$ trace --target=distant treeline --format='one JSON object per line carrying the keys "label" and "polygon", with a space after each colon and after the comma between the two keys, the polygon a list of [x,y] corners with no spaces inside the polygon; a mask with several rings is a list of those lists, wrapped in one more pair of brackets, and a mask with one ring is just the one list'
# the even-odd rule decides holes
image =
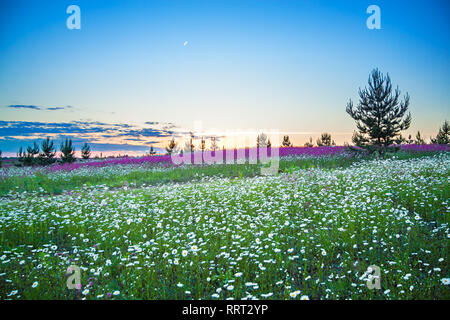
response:
{"label": "distant treeline", "polygon": [[[371,153],[376,152],[380,154],[391,150],[395,151],[400,148],[394,145],[411,144],[422,145],[426,143],[419,130],[414,140],[410,134],[408,138],[401,136],[401,131],[407,130],[410,126],[412,118],[408,110],[410,98],[408,93],[400,100],[400,89],[391,90],[393,87],[389,75],[384,75],[378,69],[374,69],[369,76],[368,87],[358,90],[359,100],[357,106],[350,100],[347,105],[346,112],[355,120],[357,129],[353,134],[352,141],[358,148],[354,148],[347,145],[349,149],[358,152],[362,149]],[[40,145],[35,142],[24,150],[20,148],[17,154],[18,165],[49,165],[58,161],[62,163],[70,163],[75,161],[75,150],[72,144],[72,140],[67,138],[60,145],[61,157],[57,159],[54,144],[48,137]],[[190,138],[183,146],[178,147],[173,137],[166,148],[166,154],[189,152],[193,152],[197,149],[194,144],[194,135],[191,131]],[[431,144],[449,144],[450,136],[450,127],[448,121],[444,121],[435,138],[430,139]],[[332,146],[336,145],[330,133],[322,133],[316,142],[317,146]],[[270,148],[272,144],[266,134],[262,133],[257,136],[256,146]],[[89,145],[85,143],[81,150],[82,159],[89,159],[91,154]],[[294,147],[287,134],[281,142],[282,147]],[[215,136],[211,138],[210,149],[214,151],[219,149]],[[206,142],[203,136],[198,150],[205,151],[206,147]],[[308,147],[314,146],[312,137],[303,146]],[[152,145],[148,154],[153,156],[156,152]],[[0,166],[1,164],[1,150],[0,152]]]}
{"label": "distant treeline", "polygon": [[[43,166],[50,165],[57,162],[62,163],[71,163],[75,161],[75,149],[70,138],[66,138],[59,146],[60,156],[57,158],[55,143],[48,137],[42,141],[40,145],[36,142],[26,148],[20,147],[17,153],[17,161],[16,166],[28,166],[41,165]],[[81,153],[83,159],[89,159],[91,155],[90,146],[86,143],[82,146]],[[1,150],[0,155],[1,157]]]}
{"label": "distant treeline", "polygon": [[[17,153],[17,159],[16,166],[30,166],[39,165],[43,166],[50,165],[54,163],[71,163],[76,161],[75,150],[71,139],[66,138],[60,145],[60,156],[57,158],[55,144],[48,136],[40,145],[36,142],[24,149],[20,147]],[[193,152],[197,150],[206,151],[206,142],[204,138],[201,138],[201,143],[198,150],[193,143],[193,133],[191,137],[182,148],[177,148],[177,144],[173,138],[166,148],[166,154],[170,154],[178,152]],[[435,138],[431,137],[430,144],[450,144],[450,126],[447,120],[443,124],[439,129],[438,133]],[[427,144],[419,130],[414,138],[410,135],[405,139],[400,133],[391,144],[401,145],[410,144],[423,145]],[[327,146],[335,146],[336,144],[330,133],[322,133],[320,137],[316,140],[316,145],[313,142],[312,136],[302,147]],[[271,148],[271,142],[266,134],[262,133],[257,136],[256,145],[258,148],[263,147]],[[81,158],[86,160],[91,158],[91,147],[85,142],[81,149]],[[281,147],[294,147],[290,140],[289,135],[284,135],[281,143]],[[211,142],[210,149],[215,151],[220,149],[218,145],[215,137],[211,137]],[[354,144],[358,145],[359,134],[355,132],[352,139]],[[156,153],[152,145],[147,155],[155,155]],[[0,167],[2,152],[0,149]],[[104,158],[101,154],[99,158]],[[128,155],[123,156],[128,158]]]}

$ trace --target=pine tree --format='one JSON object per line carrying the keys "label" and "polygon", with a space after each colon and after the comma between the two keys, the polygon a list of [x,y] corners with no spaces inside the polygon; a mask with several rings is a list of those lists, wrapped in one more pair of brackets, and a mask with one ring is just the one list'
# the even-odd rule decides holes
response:
{"label": "pine tree", "polygon": [[176,144],[174,138],[171,139],[173,140],[171,140],[166,148],[166,151],[168,155],[171,155],[174,151],[175,153]]}
{"label": "pine tree", "polygon": [[412,136],[413,135],[409,134],[407,142],[409,144],[413,144],[414,142],[413,138],[412,140]]}
{"label": "pine tree", "polygon": [[153,147],[152,145],[150,148],[149,155],[151,155],[151,156],[156,154],[156,152]]}
{"label": "pine tree", "polygon": [[61,155],[61,162],[64,163],[71,163],[75,161],[75,150],[73,146],[72,145],[72,140],[67,138],[66,137],[65,142],[61,143],[61,147],[60,150],[62,154]]}
{"label": "pine tree", "polygon": [[22,147],[21,145],[16,155],[17,157],[18,162],[22,165],[23,165],[25,160],[24,157],[25,159],[25,154]]}
{"label": "pine tree", "polygon": [[39,153],[39,147],[37,143],[35,142],[34,141],[33,146],[29,146],[28,145],[27,150],[23,157],[23,164],[26,165],[35,165],[37,162],[37,156]]}
{"label": "pine tree", "polygon": [[326,133],[322,133],[320,138],[318,138],[316,143],[317,143],[318,146],[331,146],[334,142],[331,138],[331,134]]}
{"label": "pine tree", "polygon": [[422,145],[422,144],[426,144],[424,139],[421,136],[420,131],[418,131],[416,135],[415,144]]}
{"label": "pine tree", "polygon": [[267,148],[268,146],[267,134],[262,133],[257,136],[257,148]]}
{"label": "pine tree", "polygon": [[52,142],[48,136],[42,143],[41,146],[42,151],[39,155],[39,162],[43,165],[48,165],[53,164],[56,160],[55,155],[56,157],[56,149],[55,151],[53,140]]}
{"label": "pine tree", "polygon": [[201,148],[202,154],[205,150],[206,146],[206,142],[203,136],[201,139]]}
{"label": "pine tree", "polygon": [[90,146],[85,142],[82,147],[81,149],[81,153],[82,159],[86,160],[90,158],[91,154]]}
{"label": "pine tree", "polygon": [[376,150],[383,151],[394,141],[401,131],[409,128],[411,121],[411,117],[410,113],[406,115],[409,104],[409,96],[407,93],[402,101],[399,100],[401,94],[398,88],[392,91],[392,85],[389,75],[384,76],[378,69],[374,69],[369,77],[368,83],[369,87],[363,90],[359,89],[359,102],[355,109],[353,103],[350,99],[346,109],[347,113],[355,120],[358,131],[354,136],[353,141],[360,147],[365,148],[371,152]]}
{"label": "pine tree", "polygon": [[218,150],[219,148],[219,147],[216,141],[216,137],[212,137],[210,138],[211,140],[211,150],[214,151]]}
{"label": "pine tree", "polygon": [[189,152],[191,153],[195,151],[195,147],[193,143],[194,136],[192,132],[190,133],[190,137],[188,141],[186,141],[184,149],[185,152]]}
{"label": "pine tree", "polygon": [[407,139],[405,138],[400,134],[399,135],[395,140],[395,143],[399,145],[407,143]]}
{"label": "pine tree", "polygon": [[35,142],[33,142],[33,146],[28,146],[27,149],[27,153],[33,157],[37,156],[39,153],[39,147],[37,143]]}
{"label": "pine tree", "polygon": [[304,147],[313,147],[313,141],[311,136],[308,143],[308,140],[304,145]]}
{"label": "pine tree", "polygon": [[432,139],[433,144],[434,143],[441,144],[449,144],[450,142],[450,127],[448,121],[444,121],[444,122],[441,128],[439,128],[439,131],[435,139]]}
{"label": "pine tree", "polygon": [[288,135],[284,136],[283,137],[282,146],[285,147],[292,147],[292,143],[291,143]]}

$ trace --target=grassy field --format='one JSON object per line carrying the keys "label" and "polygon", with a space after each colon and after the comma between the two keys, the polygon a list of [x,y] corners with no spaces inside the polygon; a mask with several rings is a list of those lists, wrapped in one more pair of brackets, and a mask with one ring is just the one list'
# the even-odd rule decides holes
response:
{"label": "grassy field", "polygon": [[[287,158],[280,161],[280,174],[273,176],[259,176],[260,167],[254,164],[168,167],[152,166],[114,166],[92,169],[54,172],[14,170],[2,179],[0,187],[0,299],[390,299],[449,299],[449,186],[450,156],[446,153],[412,154],[400,153],[395,156],[380,160],[349,157]],[[81,267],[81,290],[69,290],[66,286],[66,270],[71,264]],[[366,283],[368,278],[367,268],[372,265],[379,266],[381,289],[368,290]]]}

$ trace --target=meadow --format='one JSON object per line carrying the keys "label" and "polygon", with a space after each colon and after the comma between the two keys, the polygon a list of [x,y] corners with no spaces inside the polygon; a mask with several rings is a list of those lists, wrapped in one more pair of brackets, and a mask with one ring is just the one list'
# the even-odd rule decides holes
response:
{"label": "meadow", "polygon": [[[382,157],[356,156],[339,147],[317,148],[287,148],[282,151],[278,175],[260,176],[261,165],[247,164],[171,166],[165,157],[98,161],[46,168],[2,168],[0,174],[0,299],[348,299],[449,299],[449,183],[450,159],[448,147],[416,146]],[[67,268],[72,265],[80,266],[82,289],[67,289]],[[371,290],[366,285],[371,276],[366,270],[373,265],[380,267],[380,288]]]}

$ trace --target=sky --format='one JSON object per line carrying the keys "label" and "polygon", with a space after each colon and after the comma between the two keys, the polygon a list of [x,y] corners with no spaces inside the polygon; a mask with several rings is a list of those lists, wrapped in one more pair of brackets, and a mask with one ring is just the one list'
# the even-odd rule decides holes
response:
{"label": "sky", "polygon": [[[241,130],[269,131],[274,130],[289,134],[294,144],[301,145],[312,135],[314,141],[321,132],[329,132],[339,145],[350,140],[356,124],[345,111],[348,100],[358,101],[358,87],[365,87],[370,71],[375,68],[389,74],[394,85],[411,97],[410,110],[414,121],[405,135],[419,131],[427,138],[435,134],[445,119],[450,119],[450,2],[445,0],[416,1],[254,0],[199,1],[187,0],[130,1],[106,0],[1,0],[0,5],[0,148],[4,154],[15,154],[19,146],[50,136],[55,139],[73,138],[77,147],[88,141],[95,152],[138,153],[147,151],[151,144],[160,149],[171,139],[193,130],[198,122],[207,133],[228,137]],[[67,29],[66,22],[70,15],[65,11],[70,4],[79,6],[81,14],[81,29]],[[369,5],[378,5],[381,12],[381,29],[368,29],[366,22],[370,15],[366,11]],[[222,138],[221,143],[230,146],[237,143],[230,138]]]}

